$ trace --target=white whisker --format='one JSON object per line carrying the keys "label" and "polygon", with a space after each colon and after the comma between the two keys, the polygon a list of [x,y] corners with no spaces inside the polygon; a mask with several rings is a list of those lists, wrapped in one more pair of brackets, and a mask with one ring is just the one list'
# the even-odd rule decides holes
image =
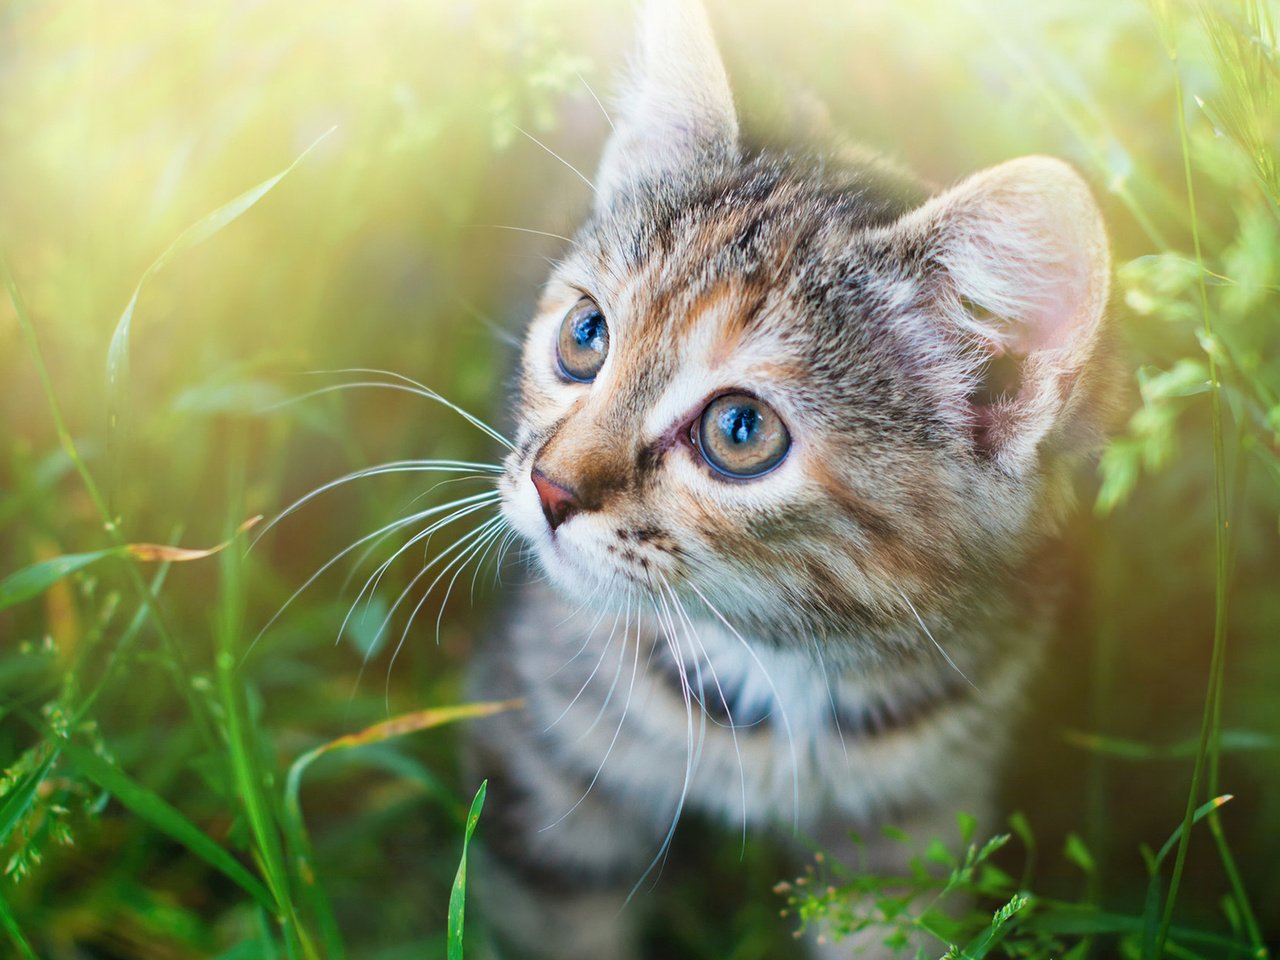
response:
{"label": "white whisker", "polygon": [[932,634],[912,603],[905,593],[898,589],[897,591],[902,598],[925,634],[945,660],[976,692],[979,688],[964,673]]}
{"label": "white whisker", "polygon": [[475,558],[477,564],[481,563],[484,555],[493,542],[501,533],[506,522],[503,517],[499,516],[488,522],[491,527],[485,534],[474,543],[467,556],[462,559],[446,587],[437,615],[435,630],[436,644],[440,646],[443,615],[454,585],[469,563]]}
{"label": "white whisker", "polygon": [[510,331],[504,328],[473,304],[461,297],[455,297],[456,302],[474,319],[478,320],[493,336],[506,345],[519,350],[522,346],[522,340]]}
{"label": "white whisker", "polygon": [[[640,643],[640,622],[637,616],[636,633],[634,647],[633,668],[626,698],[619,720],[608,746],[594,775],[580,798],[563,814],[554,822],[540,829],[541,832],[556,826],[574,812],[580,804],[586,800],[598,779],[614,748],[626,719],[634,690],[638,670]],[[623,645],[619,657],[619,674],[625,655],[630,624],[631,595],[629,591],[627,598],[627,619],[624,631]],[[613,695],[612,686],[608,697]],[[617,673],[613,682],[616,686]]]}
{"label": "white whisker", "polygon": [[[545,683],[556,677],[586,651],[599,625],[608,611],[602,608],[589,629],[587,635],[579,649],[554,671],[542,679]],[[610,636],[616,631],[618,621],[621,616],[621,610],[615,612],[615,617],[610,629]],[[587,601],[583,602],[574,615],[585,607]]]}
{"label": "white whisker", "polygon": [[572,245],[576,242],[571,238],[557,233],[541,230],[510,225],[496,224],[476,224],[475,226],[511,231],[557,239],[568,243]]}
{"label": "white whisker", "polygon": [[577,176],[596,194],[597,189],[592,181],[583,174],[572,164],[530,133],[517,125],[513,124],[514,128],[570,170]]}
{"label": "white whisker", "polygon": [[730,706],[720,683],[717,672],[709,654],[697,634],[696,629],[679,598],[664,576],[660,578],[676,610],[680,614],[692,642],[696,642],[707,662],[717,691],[729,720],[728,727],[739,768],[742,812],[742,823],[740,856],[745,856],[748,823],[747,794],[745,778],[745,769],[737,736],[737,726]]}
{"label": "white whisker", "polygon": [[630,596],[628,593],[627,613],[624,623],[624,628],[618,660],[618,665],[608,691],[595,716],[587,727],[578,737],[575,742],[579,743],[590,735],[606,712],[613,695],[625,661],[627,648],[630,635]]}
{"label": "white whisker", "polygon": [[500,587],[502,583],[502,572],[509,550],[520,534],[514,529],[508,529],[499,545],[495,562],[493,583],[495,587]]}
{"label": "white whisker", "polygon": [[356,388],[378,388],[397,389],[435,401],[447,407],[483,432],[509,449],[514,450],[514,445],[493,427],[425,385],[401,374],[375,368],[356,367],[314,371],[310,372],[317,375],[355,374],[385,376],[401,382],[397,384],[378,381],[361,381],[322,388],[276,405],[280,406],[338,390]]}
{"label": "white whisker", "polygon": [[[338,590],[339,595],[345,593],[356,573],[380,546],[383,541],[393,534],[388,533],[369,545],[353,563],[351,568]],[[448,484],[460,482],[469,477],[461,477],[436,483],[426,491],[411,498],[406,505],[411,505],[428,496],[440,487]],[[432,534],[428,534],[424,543],[424,551],[429,544]],[[444,526],[446,522],[441,522],[439,526]],[[416,538],[411,542],[418,542]]]}
{"label": "white whisker", "polygon": [[[605,659],[616,635],[618,616],[616,617],[597,663],[574,696],[553,722],[544,728],[544,732],[551,730],[560,723],[577,702],[597,674]],[[624,621],[624,636],[625,638],[626,625]]]}
{"label": "white whisker", "polygon": [[761,671],[779,708],[788,742],[792,774],[793,802],[793,828],[798,830],[799,822],[799,773],[793,732],[785,705],[782,700],[770,674],[752,647],[707,598],[697,586],[689,581],[688,586],[725,627],[737,638]]}
{"label": "white whisker", "polygon": [[495,545],[501,542],[502,537],[509,533],[507,521],[500,517],[501,522],[497,525],[494,535],[489,541],[484,550],[477,560],[471,583],[469,598],[469,602],[474,606],[477,581],[486,561]]}
{"label": "white whisker", "polygon": [[577,78],[581,82],[597,105],[610,127],[611,131],[616,132],[616,127],[610,115],[602,102],[586,79],[580,73],[576,73]]}
{"label": "white whisker", "polygon": [[850,761],[847,747],[835,701],[834,693],[832,689],[830,677],[822,650],[816,637],[811,634],[810,640],[815,652],[816,658],[822,673],[828,701],[832,718],[842,750],[847,767]]}
{"label": "white whisker", "polygon": [[[631,900],[654,870],[664,863],[690,791],[695,767],[695,747],[692,704],[692,692],[689,684],[683,655],[679,648],[673,623],[668,615],[664,618],[665,602],[660,596],[651,596],[656,615],[663,630],[671,654],[681,681],[682,694],[686,711],[686,758],[684,779],[670,825],[655,855],[628,894],[623,906]],[[705,711],[702,711],[698,747],[700,752],[701,737],[705,732]]]}

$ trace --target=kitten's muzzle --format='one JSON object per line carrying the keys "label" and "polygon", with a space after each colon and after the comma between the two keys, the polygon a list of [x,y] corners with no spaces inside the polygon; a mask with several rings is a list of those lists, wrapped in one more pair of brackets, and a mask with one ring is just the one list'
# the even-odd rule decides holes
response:
{"label": "kitten's muzzle", "polygon": [[573,514],[581,510],[581,504],[575,493],[568,487],[550,478],[535,466],[531,471],[531,479],[538,493],[543,513],[551,530],[555,530]]}

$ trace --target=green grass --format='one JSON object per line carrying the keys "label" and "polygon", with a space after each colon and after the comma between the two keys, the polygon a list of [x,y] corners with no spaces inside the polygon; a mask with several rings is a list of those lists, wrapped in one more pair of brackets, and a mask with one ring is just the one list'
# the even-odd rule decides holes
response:
{"label": "green grass", "polygon": [[[430,399],[384,388],[328,390],[369,376],[308,373],[373,367],[413,377],[487,421],[503,425],[512,346],[558,240],[588,204],[588,188],[519,129],[588,172],[609,126],[598,104],[630,43],[626,5],[571,0],[311,7],[223,0],[196,13],[145,0],[128,15],[50,0],[13,5],[0,22],[7,95],[0,107],[0,267],[7,295],[0,302],[0,751],[0,934],[20,957],[457,957],[468,842],[484,843],[483,790],[463,777],[453,724],[500,705],[466,705],[461,671],[503,600],[491,576],[447,567],[398,656],[397,643],[419,593],[394,606],[420,566],[486,518],[484,471],[448,463],[492,463],[502,450],[492,436]],[[850,877],[819,860],[808,883],[772,892],[790,870],[764,845],[681,836],[699,869],[664,873],[653,952],[713,960],[787,957],[800,922],[851,931],[867,921],[851,893],[870,893],[891,928],[938,933],[937,955],[1054,957],[1260,957],[1280,939],[1280,647],[1280,70],[1274,2],[915,0],[853,4],[819,0],[779,15],[769,5],[711,5],[743,106],[767,108],[785,82],[813,86],[849,132],[942,183],[1017,154],[1052,153],[1074,162],[1095,186],[1113,238],[1118,339],[1130,377],[1130,403],[1066,543],[1069,601],[1006,779],[1012,838],[987,847],[962,824],[952,848],[934,847],[911,878]],[[403,540],[349,553],[285,607],[310,576],[349,544],[401,516],[472,496],[475,507],[384,570],[373,595],[356,591]],[[380,471],[326,491],[270,529],[238,530],[340,475],[416,457],[437,462],[430,472]],[[946,909],[964,892],[980,895],[976,913]],[[908,886],[923,916],[886,893]]]}

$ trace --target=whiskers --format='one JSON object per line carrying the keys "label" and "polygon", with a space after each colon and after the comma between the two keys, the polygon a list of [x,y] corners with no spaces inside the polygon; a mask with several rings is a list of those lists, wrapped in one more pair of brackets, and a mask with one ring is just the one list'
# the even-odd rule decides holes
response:
{"label": "whiskers", "polygon": [[328,370],[311,371],[308,375],[365,375],[382,379],[350,381],[319,388],[270,406],[269,410],[297,403],[314,397],[348,389],[379,388],[406,392],[441,404],[455,413],[489,437],[512,451],[516,448],[511,441],[487,423],[418,381],[401,374],[376,368],[353,367]]}
{"label": "whiskers", "polygon": [[[391,461],[353,471],[315,487],[280,511],[263,529],[251,547],[288,518],[324,495],[356,481],[378,476],[416,474],[445,477],[413,499],[417,502],[441,486],[454,483],[484,484],[489,488],[409,512],[352,541],[327,560],[279,607],[255,637],[250,650],[325,573],[361,548],[346,582],[391,539],[403,540],[365,579],[337,629],[335,642],[339,642],[358,617],[367,618],[384,577],[417,544],[424,544],[423,562],[381,618],[373,634],[362,639],[365,652],[361,675],[398,614],[423,581],[435,574],[411,608],[387,667],[388,706],[391,671],[417,619],[431,599],[438,596],[439,610],[435,619],[436,640],[439,644],[444,612],[458,579],[472,566],[472,598],[480,573],[497,548],[499,565],[516,536],[500,512],[501,492],[496,488],[505,471],[499,463],[443,459],[408,459]],[[394,372],[369,368],[351,368],[317,373],[360,378],[315,389],[285,403],[349,389],[378,388],[406,393],[445,406],[487,437],[511,451],[513,443],[483,420],[416,380]],[[433,556],[424,550],[436,533],[463,525],[463,532]]]}
{"label": "whiskers", "polygon": [[[635,880],[627,900],[660,876],[685,809],[698,791],[719,789],[713,781],[702,782],[699,772],[714,758],[716,772],[736,761],[737,785],[724,801],[741,811],[741,843],[744,856],[755,783],[750,789],[740,731],[758,726],[733,716],[740,709],[744,678],[741,671],[756,672],[764,679],[756,683],[772,691],[772,708],[790,747],[792,791],[799,821],[799,777],[796,750],[785,705],[765,663],[751,649],[747,641],[696,587],[682,582],[678,588],[664,573],[656,572],[647,580],[620,579],[616,600],[583,622],[584,641],[565,654],[569,659],[543,681],[549,684],[575,660],[581,664],[544,732],[552,730],[574,715],[571,732],[559,735],[590,757],[589,775],[580,795],[538,829],[547,831],[563,825],[588,800],[616,752],[635,757],[635,745],[626,746],[623,737],[634,699],[652,701],[653,691],[638,695],[647,685],[670,683],[684,708],[682,721],[669,714],[668,736],[674,762],[681,751],[684,760],[671,768],[670,819],[661,829],[653,856]],[[734,658],[732,687],[724,684],[725,655]],[[652,716],[639,736],[654,736]],[[733,651],[734,641],[747,647],[745,658]],[[586,608],[580,606],[567,619],[579,618]],[[689,602],[706,607],[694,611]],[[581,662],[588,649],[591,660]]]}

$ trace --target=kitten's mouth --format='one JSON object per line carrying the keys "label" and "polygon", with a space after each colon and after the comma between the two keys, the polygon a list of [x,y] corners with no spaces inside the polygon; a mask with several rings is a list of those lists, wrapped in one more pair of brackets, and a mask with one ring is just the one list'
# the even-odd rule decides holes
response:
{"label": "kitten's mouth", "polygon": [[595,531],[582,534],[580,528],[545,532],[532,542],[541,564],[553,581],[579,597],[584,590],[600,589],[605,590],[619,586],[638,587],[650,590],[657,589],[660,577],[649,558],[619,544],[603,542],[604,538],[592,535]]}

